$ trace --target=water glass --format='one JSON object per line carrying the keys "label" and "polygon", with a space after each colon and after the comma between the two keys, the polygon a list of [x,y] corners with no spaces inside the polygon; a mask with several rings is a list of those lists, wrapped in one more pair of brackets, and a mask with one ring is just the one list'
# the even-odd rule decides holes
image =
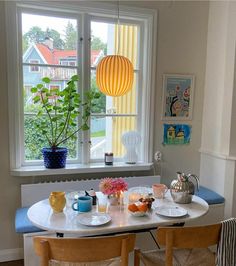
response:
{"label": "water glass", "polygon": [[108,211],[109,202],[108,199],[107,195],[99,195],[99,197],[97,199],[97,211],[103,213],[107,213]]}

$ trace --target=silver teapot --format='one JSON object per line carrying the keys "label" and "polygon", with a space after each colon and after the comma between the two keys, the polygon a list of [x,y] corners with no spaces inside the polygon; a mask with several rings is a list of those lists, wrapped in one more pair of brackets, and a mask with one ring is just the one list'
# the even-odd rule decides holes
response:
{"label": "silver teapot", "polygon": [[184,173],[178,172],[177,173],[177,180],[173,180],[171,183],[170,188],[170,192],[174,202],[184,204],[193,202],[192,201],[192,196],[193,196],[195,191],[195,187],[193,183],[188,179],[193,178],[194,178],[196,182],[197,188],[198,191],[199,187],[199,179],[196,175],[192,174],[185,175]]}

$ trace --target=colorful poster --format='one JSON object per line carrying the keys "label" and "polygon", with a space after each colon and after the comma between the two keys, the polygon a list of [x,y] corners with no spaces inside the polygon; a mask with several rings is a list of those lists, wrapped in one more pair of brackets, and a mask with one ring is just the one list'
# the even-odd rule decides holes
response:
{"label": "colorful poster", "polygon": [[191,125],[183,124],[163,124],[164,131],[163,140],[163,144],[173,145],[182,144],[188,144],[190,143],[191,133]]}
{"label": "colorful poster", "polygon": [[188,120],[192,118],[193,93],[193,86],[194,80],[193,76],[181,75],[173,75],[169,74],[164,76],[163,81],[163,112],[162,119],[167,120]]}

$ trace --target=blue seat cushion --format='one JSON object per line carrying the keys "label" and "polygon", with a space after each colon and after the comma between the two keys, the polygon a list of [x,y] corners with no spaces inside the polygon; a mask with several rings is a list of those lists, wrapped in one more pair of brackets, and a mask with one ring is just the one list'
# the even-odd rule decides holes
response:
{"label": "blue seat cushion", "polygon": [[17,233],[27,233],[38,232],[43,231],[43,230],[33,225],[28,218],[27,213],[29,207],[23,207],[25,208],[20,208],[16,210],[15,221],[15,229]]}
{"label": "blue seat cushion", "polygon": [[206,201],[209,205],[216,204],[224,203],[225,201],[224,197],[223,197],[217,193],[205,187],[201,186],[199,187],[199,191],[196,191],[195,194],[196,195],[200,197]]}

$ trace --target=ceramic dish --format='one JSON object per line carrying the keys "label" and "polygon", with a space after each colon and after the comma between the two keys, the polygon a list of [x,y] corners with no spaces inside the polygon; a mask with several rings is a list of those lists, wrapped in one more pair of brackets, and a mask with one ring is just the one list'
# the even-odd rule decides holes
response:
{"label": "ceramic dish", "polygon": [[176,206],[163,206],[155,208],[155,212],[157,215],[161,215],[162,216],[175,218],[177,217],[181,217],[187,215],[188,211],[183,208]]}
{"label": "ceramic dish", "polygon": [[111,221],[111,216],[109,214],[103,213],[94,213],[88,212],[90,213],[86,213],[80,214],[78,216],[78,222],[83,225],[90,226],[98,226],[103,225]]}

